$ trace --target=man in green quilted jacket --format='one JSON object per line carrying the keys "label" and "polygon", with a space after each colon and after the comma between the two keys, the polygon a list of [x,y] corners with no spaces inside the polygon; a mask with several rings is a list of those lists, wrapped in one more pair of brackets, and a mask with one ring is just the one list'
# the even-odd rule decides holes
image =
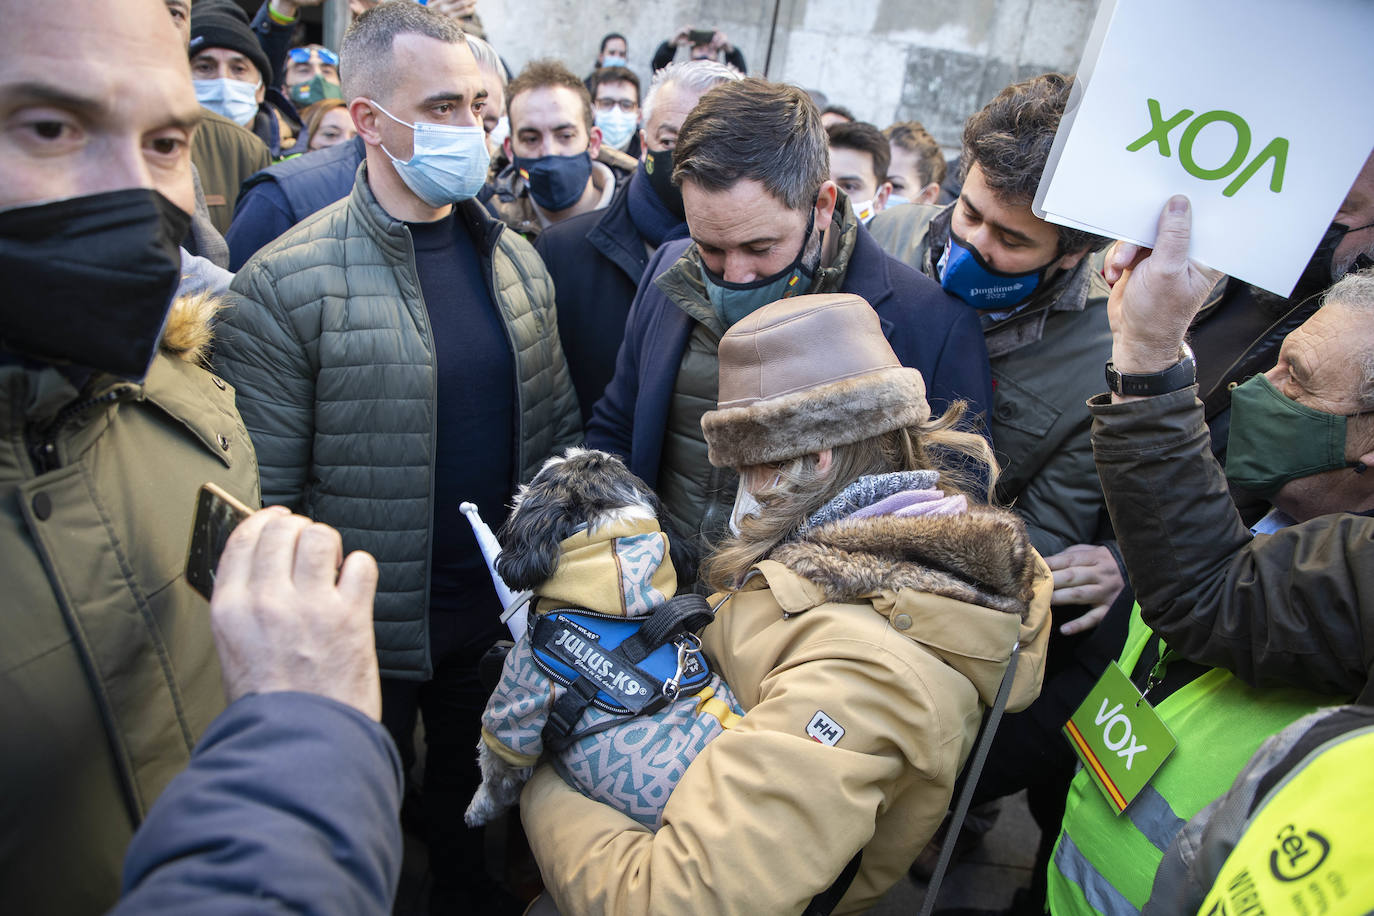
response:
{"label": "man in green quilted jacket", "polygon": [[374,626],[383,680],[383,720],[408,760],[417,707],[424,712],[427,752],[424,796],[435,880],[431,911],[497,912],[496,891],[482,870],[481,837],[463,827],[461,813],[478,782],[474,749],[485,695],[477,680],[477,660],[504,631],[488,573],[458,504],[472,500],[491,524],[501,523],[511,494],[552,452],[581,439],[580,414],[557,334],[552,284],[533,249],[471,200],[485,180],[487,153],[481,119],[486,99],[481,73],[456,22],[414,3],[382,4],[356,19],[341,45],[341,73],[347,106],[367,150],[351,195],[295,226],[249,261],[233,283],[234,302],[217,350],[217,365],[237,388],[239,406],[259,454],[265,503],[282,503],[339,529],[347,550],[364,549],[376,556],[381,571]]}

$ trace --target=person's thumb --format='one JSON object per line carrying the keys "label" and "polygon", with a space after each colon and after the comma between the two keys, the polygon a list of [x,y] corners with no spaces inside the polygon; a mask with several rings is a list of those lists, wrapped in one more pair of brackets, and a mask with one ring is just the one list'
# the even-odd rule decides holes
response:
{"label": "person's thumb", "polygon": [[350,607],[361,606],[371,609],[378,583],[379,573],[377,564],[373,556],[365,551],[355,550],[344,560],[338,580],[338,588],[341,596]]}
{"label": "person's thumb", "polygon": [[1172,272],[1185,269],[1187,265],[1191,230],[1191,207],[1188,198],[1183,195],[1175,195],[1169,199],[1159,218],[1157,236],[1153,252],[1152,259],[1159,268]]}

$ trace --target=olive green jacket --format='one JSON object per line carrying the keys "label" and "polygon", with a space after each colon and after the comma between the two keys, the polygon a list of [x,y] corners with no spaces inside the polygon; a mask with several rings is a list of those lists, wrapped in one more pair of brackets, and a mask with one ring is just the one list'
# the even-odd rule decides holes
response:
{"label": "olive green jacket", "polygon": [[[380,579],[374,614],[382,676],[423,680],[431,675],[428,625],[430,542],[437,511],[442,524],[466,524],[455,507],[433,505],[437,377],[428,313],[422,297],[410,230],[384,210],[369,187],[363,162],[351,195],[311,216],[255,255],[238,273],[232,285],[226,325],[217,342],[216,365],[239,390],[239,406],[259,454],[265,503],[286,505],[340,530],[346,550],[365,549],[379,561]],[[517,409],[516,484],[531,478],[548,456],[582,438],[580,411],[558,337],[552,282],[532,247],[472,201],[458,205],[459,218],[469,221],[492,298],[504,321],[514,359]]]}
{"label": "olive green jacket", "polygon": [[98,375],[79,388],[56,368],[10,362],[0,366],[0,573],[5,598],[0,634],[0,782],[0,912],[76,916],[106,912],[118,896],[123,855],[133,831],[164,787],[186,765],[195,742],[225,704],[206,602],[182,578],[199,486],[212,480],[252,506],[259,499],[253,447],[234,407],[234,391],[194,362],[208,337],[208,301],[174,307],[160,353],[141,385]]}
{"label": "olive green jacket", "polygon": [[211,223],[222,234],[227,233],[232,220],[242,183],[252,175],[272,164],[271,156],[264,142],[250,131],[207,109],[202,109],[203,118],[194,135],[192,143],[192,159],[198,173]]}

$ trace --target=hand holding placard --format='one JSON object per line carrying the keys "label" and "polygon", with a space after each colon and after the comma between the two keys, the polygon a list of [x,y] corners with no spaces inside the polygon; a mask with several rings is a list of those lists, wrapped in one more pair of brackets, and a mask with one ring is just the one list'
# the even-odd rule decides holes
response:
{"label": "hand holding placard", "polygon": [[1285,0],[1103,0],[1088,48],[1079,67],[1074,99],[1064,116],[1033,206],[1037,215],[1056,223],[1151,247],[1159,210],[1172,195],[1185,194],[1192,203],[1191,257],[1246,282],[1288,297],[1374,145],[1374,111],[1369,90],[1374,84],[1374,56],[1368,53],[1368,36],[1374,33],[1374,4],[1364,0],[1310,0],[1298,16]]}

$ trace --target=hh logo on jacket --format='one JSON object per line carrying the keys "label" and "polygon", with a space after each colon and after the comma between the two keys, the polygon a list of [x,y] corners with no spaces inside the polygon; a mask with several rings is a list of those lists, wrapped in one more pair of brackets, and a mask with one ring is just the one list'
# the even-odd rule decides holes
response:
{"label": "hh logo on jacket", "polygon": [[813,717],[807,727],[806,732],[809,737],[818,742],[832,746],[836,745],[845,733],[845,729],[837,723],[823,711],[818,710]]}

